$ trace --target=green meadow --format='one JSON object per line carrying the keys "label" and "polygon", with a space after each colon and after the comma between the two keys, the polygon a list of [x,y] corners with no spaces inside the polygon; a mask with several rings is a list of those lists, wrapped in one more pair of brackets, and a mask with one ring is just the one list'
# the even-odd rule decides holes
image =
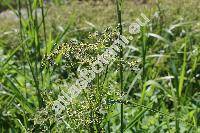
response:
{"label": "green meadow", "polygon": [[[0,133],[200,133],[200,0],[0,0]],[[81,77],[80,70],[92,71],[92,63],[98,60],[99,55],[101,55],[111,47],[114,42],[118,39],[119,35],[123,36],[129,41],[123,47],[121,43],[115,45],[119,47],[113,51],[117,54],[111,59],[108,55],[104,58],[110,61],[97,66],[96,70],[102,68],[102,72],[96,72],[94,77],[88,82],[88,75],[82,78],[88,83],[86,87],[79,86],[78,90],[74,90],[74,96],[69,88]],[[138,24],[145,21],[145,17],[148,22],[138,28],[136,34],[130,31],[134,29],[133,24]],[[56,101],[60,100],[62,94],[63,100],[59,103],[64,109],[57,114],[58,106],[55,106]],[[73,98],[70,100],[63,96],[63,92]]]}

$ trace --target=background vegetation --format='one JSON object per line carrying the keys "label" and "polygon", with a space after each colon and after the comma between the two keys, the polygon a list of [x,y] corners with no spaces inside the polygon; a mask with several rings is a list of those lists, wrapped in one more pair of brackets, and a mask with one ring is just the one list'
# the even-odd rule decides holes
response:
{"label": "background vegetation", "polygon": [[[0,132],[103,132],[137,132],[166,132],[170,133],[177,132],[187,132],[196,133],[200,132],[200,62],[200,0],[180,0],[176,1],[172,0],[151,0],[141,3],[131,0],[117,1],[96,1],[54,0],[50,1],[36,0],[0,0],[0,97]],[[72,102],[61,115],[55,117],[55,113],[52,109],[53,103],[63,89],[67,93],[70,84],[74,84],[74,80],[80,74],[76,71],[81,63],[82,68],[88,68],[96,58],[98,54],[102,54],[112,43],[116,38],[117,31],[128,38],[133,37],[125,48],[120,51],[119,56],[108,65],[102,73],[98,74],[88,87],[76,98]],[[139,13],[144,13],[150,20],[149,24],[142,28],[140,33],[136,35],[131,35],[128,30],[129,25],[134,22],[137,18],[141,18]],[[121,14],[122,20],[118,19]],[[119,7],[117,11],[117,4]]]}

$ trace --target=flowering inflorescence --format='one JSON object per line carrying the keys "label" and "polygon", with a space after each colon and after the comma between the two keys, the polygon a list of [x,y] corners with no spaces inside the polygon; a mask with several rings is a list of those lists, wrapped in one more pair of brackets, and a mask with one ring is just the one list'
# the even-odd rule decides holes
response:
{"label": "flowering inflorescence", "polygon": [[[71,41],[68,43],[63,44],[57,47],[53,52],[46,56],[43,60],[43,65],[54,65],[59,62],[56,61],[59,56],[65,61],[66,65],[73,63],[75,64],[69,66],[77,65],[82,66],[80,70],[79,66],[76,71],[80,73],[74,83],[76,84],[68,85],[67,90],[67,94],[63,89],[60,95],[58,95],[58,99],[53,103],[53,110],[55,110],[56,116],[63,119],[63,117],[60,117],[62,113],[66,113],[64,120],[73,120],[71,124],[75,123],[74,128],[78,126],[82,127],[86,126],[90,126],[91,123],[98,125],[101,124],[105,111],[111,105],[106,102],[102,98],[109,97],[114,94],[106,93],[109,91],[102,91],[99,93],[96,86],[89,86],[91,81],[95,78],[95,75],[101,73],[104,69],[104,65],[108,65],[111,61],[116,60],[122,60],[117,58],[120,51],[121,45],[124,49],[126,44],[130,42],[123,36],[119,35],[116,31],[111,29],[112,28],[108,28],[103,32],[96,32],[92,34],[88,37],[89,41],[85,43],[83,42]],[[83,91],[87,100],[85,101],[82,99],[80,100],[84,102],[78,108],[77,106],[78,104],[75,99]],[[129,67],[137,65],[137,61],[133,62],[123,62]],[[80,125],[79,121],[84,121],[84,124]],[[121,97],[119,92],[117,97]],[[87,90],[84,88],[93,88]],[[115,100],[121,100],[119,98]],[[116,90],[113,92],[117,92]]]}
{"label": "flowering inflorescence", "polygon": [[100,54],[108,47],[112,44],[117,37],[117,31],[110,28],[107,28],[105,31],[101,32],[97,32],[93,33],[88,36],[88,42],[77,42],[79,41],[70,40],[69,43],[64,43],[60,45],[49,54],[44,56],[43,60],[42,62],[43,66],[50,65],[55,65],[57,64],[55,60],[59,55],[63,57],[61,58],[66,61],[72,61],[83,65],[84,64],[89,65],[94,61],[97,59],[93,57],[95,57],[99,54]]}

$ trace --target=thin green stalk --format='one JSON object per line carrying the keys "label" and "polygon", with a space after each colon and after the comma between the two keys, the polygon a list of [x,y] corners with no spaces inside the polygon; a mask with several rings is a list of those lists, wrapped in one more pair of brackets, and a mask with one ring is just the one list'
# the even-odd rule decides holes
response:
{"label": "thin green stalk", "polygon": [[[23,41],[23,37],[24,39],[23,34],[23,27],[22,22],[21,7],[21,0],[16,1],[19,3],[17,3],[18,5],[18,12],[19,18],[20,32],[20,42],[23,43],[22,46],[22,50],[25,51],[25,47]],[[25,127],[27,128],[27,118],[25,112],[23,112],[23,116],[24,122]],[[26,73],[25,66],[26,64],[24,60],[23,62],[23,73],[24,77],[26,77]],[[25,97],[27,97],[27,91],[26,82],[26,78],[24,82],[25,92]],[[23,56],[23,58],[26,58],[26,54],[24,51]]]}
{"label": "thin green stalk", "polygon": [[[28,0],[27,4],[28,2],[28,7],[30,16],[29,20],[30,28],[31,28],[32,28],[33,16],[32,12],[33,14],[32,8],[31,4],[32,6],[31,1],[32,0]],[[31,29],[30,29],[30,30],[31,30]]]}
{"label": "thin green stalk", "polygon": [[[23,27],[22,22],[21,7],[21,0],[16,1],[18,2],[18,12],[19,18],[20,32],[19,30],[20,34],[20,42],[23,43]],[[24,77],[26,77],[25,66],[25,61],[23,61],[23,71]],[[27,96],[27,95],[26,80],[25,78],[24,85],[26,92],[25,96]],[[22,46],[22,50],[25,51],[24,44]],[[25,57],[25,53],[23,53],[23,57]]]}
{"label": "thin green stalk", "polygon": [[[111,133],[111,128],[110,121],[109,119],[107,123],[108,127],[107,126],[108,133]],[[108,106],[108,112],[110,112],[110,106]]]}
{"label": "thin green stalk", "polygon": [[179,118],[178,120],[179,116],[179,100],[180,102],[179,98],[179,94],[178,87],[179,89],[178,85],[179,87],[178,82],[179,84],[178,78],[178,74],[177,69],[173,60],[171,65],[172,69],[172,72],[174,76],[173,85],[176,89],[176,94],[174,94],[174,103],[175,115],[175,119],[176,133],[179,133],[180,132],[179,125]]}
{"label": "thin green stalk", "polygon": [[108,72],[108,64],[106,67],[105,74],[102,84],[102,87],[104,85]]}
{"label": "thin green stalk", "polygon": [[158,7],[159,19],[160,17],[159,24],[159,34],[163,33],[162,32],[163,26],[163,14],[164,16],[162,9],[161,8],[161,4],[160,0],[158,0],[156,3],[157,9]]}
{"label": "thin green stalk", "polygon": [[27,47],[27,50],[28,48],[29,50],[28,45],[29,42],[26,41],[26,48],[25,48],[24,47],[25,59],[27,60],[29,68],[30,68],[33,79],[36,87],[37,95],[38,100],[40,108],[42,105],[42,100],[39,88],[39,82],[38,75],[37,60],[38,56],[37,58],[37,50],[38,52],[37,47],[38,37],[36,37],[36,29],[37,31],[35,24],[35,20],[33,18],[33,13],[32,15],[33,11],[32,8],[31,4],[32,5],[30,0],[27,0],[26,2],[26,6],[28,17],[28,22],[29,26],[27,30],[26,29],[26,34],[29,35],[29,34],[34,37],[34,41],[34,43],[32,43],[33,41],[33,40],[29,40],[31,41],[31,45],[32,44],[35,44],[30,46],[35,49],[34,56],[36,61],[35,63],[35,67],[34,69],[31,63],[31,57],[30,59],[31,55],[27,53],[29,53],[26,49]]}
{"label": "thin green stalk", "polygon": [[[44,8],[44,1],[42,0],[40,0],[40,4],[42,12],[42,22],[43,26],[44,38],[44,43],[46,44],[47,41],[46,36],[46,26],[45,21]],[[45,50],[46,53],[44,54],[47,54],[47,47],[45,44],[46,48],[46,52]]]}
{"label": "thin green stalk", "polygon": [[141,104],[143,104],[144,98],[146,91],[145,83],[147,75],[146,72],[145,64],[146,66],[146,60],[147,46],[146,47],[147,41],[147,37],[145,33],[146,33],[146,28],[144,27],[142,27],[142,43],[141,48],[142,46],[142,53],[141,51],[142,55],[142,76],[141,74],[142,80],[141,78],[142,82],[141,80],[142,84],[142,91],[141,102],[140,100]]}
{"label": "thin green stalk", "polygon": [[21,9],[21,0],[18,0],[18,13],[19,17],[20,31],[20,36],[21,42],[23,38],[22,31],[22,22]]}
{"label": "thin green stalk", "polygon": [[187,63],[186,64],[187,60],[187,57],[186,59],[187,53],[187,42],[184,47],[184,52],[183,61],[182,68],[179,81],[179,89],[178,87],[179,97],[183,96],[182,95],[182,92],[184,84],[184,80],[186,71],[186,67]]}
{"label": "thin green stalk", "polygon": [[111,133],[110,123],[110,119],[108,122],[108,133]]}
{"label": "thin green stalk", "polygon": [[[34,39],[30,40],[31,48],[35,49],[34,50],[33,56],[35,60],[34,64],[33,62],[34,67],[33,68],[32,63],[29,64],[35,84],[36,90],[39,105],[40,109],[43,105],[44,107],[44,103],[42,99],[40,88],[40,81],[39,77],[41,77],[41,81],[43,81],[43,77],[42,72],[40,69],[41,65],[41,61],[39,61],[39,59],[41,56],[39,40],[39,29],[37,15],[37,11],[35,11],[34,18],[33,15],[32,3],[31,0],[27,0],[26,2],[27,6],[28,17],[29,29],[27,31],[27,35],[29,35],[33,37],[30,37]],[[33,7],[35,10],[37,9],[37,0],[34,0],[34,7]],[[29,55],[27,59],[29,59],[32,55],[31,56]],[[37,66],[40,65],[39,67]]]}
{"label": "thin green stalk", "polygon": [[142,35],[143,40],[142,43],[142,63],[143,61],[142,66],[143,71],[142,76],[142,86],[144,86],[145,79],[146,73],[145,69],[146,59],[146,35],[144,34],[144,30],[143,28]]}
{"label": "thin green stalk", "polygon": [[[43,77],[41,69],[40,71],[41,65],[41,61],[39,61],[40,56],[41,58],[41,53],[40,49],[41,49],[39,42],[39,30],[38,21],[37,6],[35,8],[35,12],[34,27],[34,31],[35,35],[34,33],[35,44],[36,54],[35,52],[36,58],[35,67],[37,84],[37,94],[38,92],[37,96],[38,94],[39,105],[40,109],[43,105],[43,103],[40,90],[40,85],[39,74],[41,77],[41,82],[43,82]],[[37,0],[36,1],[36,5],[38,5]],[[38,69],[38,65],[39,63],[40,67]]]}
{"label": "thin green stalk", "polygon": [[[98,94],[97,92],[98,96],[97,99],[98,97],[97,101],[98,99],[97,103],[98,108],[99,107],[101,103],[101,99],[100,101],[101,97],[100,90],[100,76],[98,72],[97,75],[97,88]],[[95,121],[96,125],[97,132],[100,132],[100,125],[96,122]],[[98,121],[100,121],[98,116],[96,117],[98,117]],[[97,116],[98,114],[99,113],[96,114]],[[98,68],[99,70],[99,67]]]}
{"label": "thin green stalk", "polygon": [[[123,59],[123,48],[121,44],[120,47],[120,52],[119,56],[120,60],[120,85],[121,93],[121,97],[123,97],[123,61],[122,63]],[[117,8],[118,23],[119,29],[119,34],[122,35],[122,21],[121,14],[122,4],[122,0],[116,0]],[[120,119],[121,123],[120,132],[123,133],[124,128],[123,125],[123,103],[121,103],[121,112],[120,110],[121,118],[120,116],[121,120]]]}

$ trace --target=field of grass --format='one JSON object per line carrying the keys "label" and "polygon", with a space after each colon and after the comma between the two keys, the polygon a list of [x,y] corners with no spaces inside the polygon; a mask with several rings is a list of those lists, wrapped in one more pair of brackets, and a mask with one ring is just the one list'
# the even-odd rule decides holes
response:
{"label": "field of grass", "polygon": [[[17,0],[0,0],[0,133],[30,132],[37,133],[45,132],[66,133],[185,133],[200,133],[200,13],[200,0],[148,0],[142,4],[137,2],[138,0],[60,0]],[[93,79],[89,82],[84,90],[79,86],[79,94],[73,96],[70,87],[82,76],[79,70],[90,70],[93,63],[112,45],[119,35],[123,35],[129,42],[123,47],[120,43],[116,45],[120,48],[114,52],[118,53],[112,59],[106,58],[109,62],[103,64],[103,70],[95,75]],[[137,18],[143,22],[142,13],[150,20],[146,25],[140,27],[140,32],[136,34],[130,34],[130,25],[136,22]],[[55,102],[63,96],[63,92],[73,98],[69,102],[66,96],[60,103],[65,109],[58,114],[56,111]],[[83,79],[88,80],[86,75]],[[97,69],[102,66],[97,65]]]}

